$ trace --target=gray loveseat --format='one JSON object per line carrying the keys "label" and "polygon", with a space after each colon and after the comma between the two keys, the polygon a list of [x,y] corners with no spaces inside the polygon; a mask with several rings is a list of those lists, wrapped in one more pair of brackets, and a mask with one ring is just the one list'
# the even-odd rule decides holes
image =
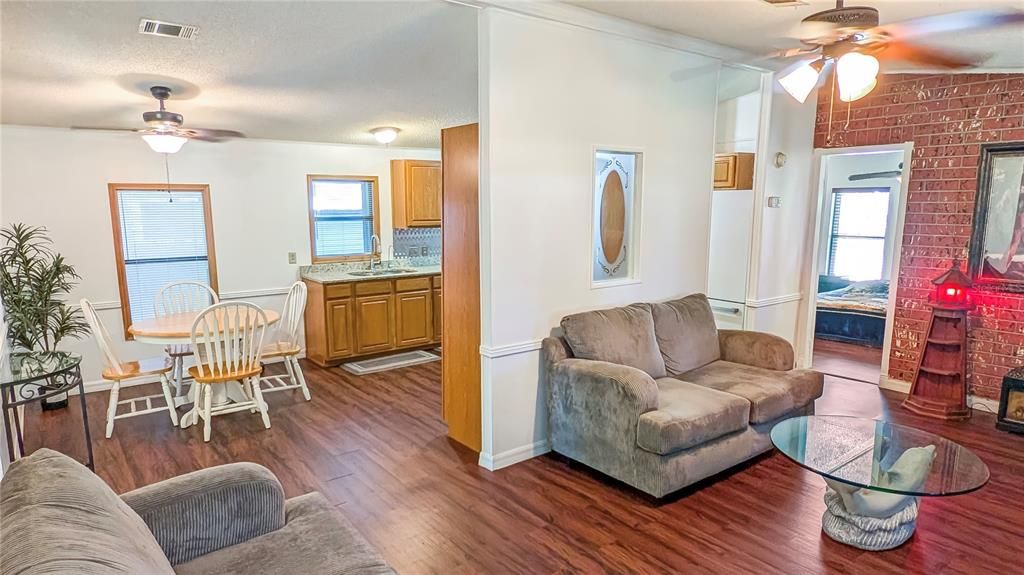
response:
{"label": "gray loveseat", "polygon": [[73,459],[44,448],[12,464],[0,483],[0,574],[67,573],[77,575],[124,574],[139,575],[162,574],[288,574],[349,575],[394,573],[353,527],[338,514],[321,494],[313,493],[285,500],[281,484],[269,470],[253,463],[238,463],[205,469],[135,490],[118,497],[100,478]]}
{"label": "gray loveseat", "polygon": [[813,412],[814,400],[822,395],[823,375],[815,371],[794,369],[794,349],[785,339],[763,333],[717,329],[707,298],[700,293],[672,301],[588,312],[562,318],[562,337],[546,338],[543,343],[544,367],[547,379],[550,438],[553,450],[659,498],[771,449],[769,431],[778,420]]}

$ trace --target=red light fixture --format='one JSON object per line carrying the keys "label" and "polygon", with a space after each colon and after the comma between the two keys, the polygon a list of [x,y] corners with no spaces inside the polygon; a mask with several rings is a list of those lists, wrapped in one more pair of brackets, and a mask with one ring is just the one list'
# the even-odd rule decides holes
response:
{"label": "red light fixture", "polygon": [[949,270],[936,278],[932,282],[935,287],[931,303],[938,308],[953,310],[970,309],[973,305],[971,294],[972,280],[961,272],[959,260],[954,260]]}

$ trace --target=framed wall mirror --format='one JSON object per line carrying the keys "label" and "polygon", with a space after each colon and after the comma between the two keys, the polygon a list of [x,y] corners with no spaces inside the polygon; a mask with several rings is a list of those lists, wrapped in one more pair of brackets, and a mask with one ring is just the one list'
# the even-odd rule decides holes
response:
{"label": "framed wall mirror", "polygon": [[621,151],[596,149],[594,159],[594,187],[592,197],[592,286],[599,287],[635,282],[638,278],[637,245],[639,237],[638,228],[642,154],[636,151]]}
{"label": "framed wall mirror", "polygon": [[972,279],[981,287],[1003,291],[1024,292],[1024,142],[989,144],[982,145],[969,260],[969,268]]}

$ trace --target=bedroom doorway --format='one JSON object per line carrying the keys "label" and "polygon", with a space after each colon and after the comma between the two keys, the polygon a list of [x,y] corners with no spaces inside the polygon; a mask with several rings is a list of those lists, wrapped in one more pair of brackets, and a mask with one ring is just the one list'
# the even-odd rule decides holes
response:
{"label": "bedroom doorway", "polygon": [[910,144],[818,150],[818,209],[811,272],[808,284],[815,297],[808,299],[805,354],[805,364],[828,375],[877,385],[885,382],[894,311],[895,284],[898,273],[909,170]]}

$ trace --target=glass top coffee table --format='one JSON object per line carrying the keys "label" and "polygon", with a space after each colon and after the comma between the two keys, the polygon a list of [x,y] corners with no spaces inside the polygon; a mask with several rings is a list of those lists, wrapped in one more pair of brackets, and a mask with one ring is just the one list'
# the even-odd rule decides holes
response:
{"label": "glass top coffee table", "polygon": [[883,550],[900,546],[914,533],[920,496],[947,496],[967,493],[983,487],[989,479],[989,469],[973,452],[943,437],[903,425],[854,417],[826,416],[798,416],[781,422],[771,430],[772,442],[784,455],[799,465],[822,476],[827,485],[825,497],[826,511],[823,517],[823,531],[835,540],[866,550]]}

